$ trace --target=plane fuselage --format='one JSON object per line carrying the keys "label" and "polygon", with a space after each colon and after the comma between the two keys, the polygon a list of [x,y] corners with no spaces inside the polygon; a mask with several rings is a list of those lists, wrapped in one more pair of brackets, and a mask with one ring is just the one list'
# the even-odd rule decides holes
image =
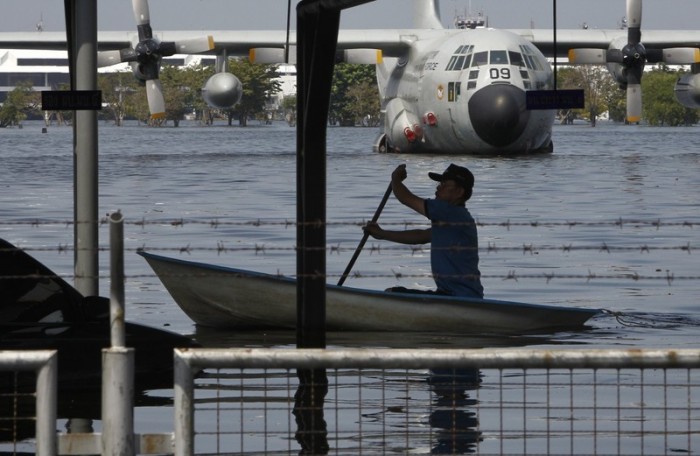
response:
{"label": "plane fuselage", "polygon": [[533,45],[516,34],[501,30],[482,28],[466,30],[435,30],[403,38],[410,44],[406,55],[384,59],[376,68],[384,118],[383,142],[377,144],[381,151],[418,153],[488,154],[551,151],[551,132],[555,114],[553,110],[527,110],[525,104],[525,90],[552,89],[552,70],[543,54]]}

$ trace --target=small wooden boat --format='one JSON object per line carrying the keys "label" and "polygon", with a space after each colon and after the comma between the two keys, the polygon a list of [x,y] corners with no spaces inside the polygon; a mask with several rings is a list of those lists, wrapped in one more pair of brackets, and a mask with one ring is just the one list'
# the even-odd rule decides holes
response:
{"label": "small wooden boat", "polygon": [[[601,311],[595,309],[529,304],[497,300],[376,291],[331,285],[326,286],[326,327],[332,331],[440,331],[446,333],[474,334],[491,332],[506,333],[547,332],[560,329],[581,328],[585,322]],[[195,323],[206,326],[236,329],[271,328],[295,328],[297,323],[296,298],[296,280],[286,277],[164,257],[142,251],[138,253],[145,258],[176,302]]]}

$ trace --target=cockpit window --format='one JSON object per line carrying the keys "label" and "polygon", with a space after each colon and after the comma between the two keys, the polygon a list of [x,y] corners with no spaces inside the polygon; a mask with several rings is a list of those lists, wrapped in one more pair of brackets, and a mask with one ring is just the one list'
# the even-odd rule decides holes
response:
{"label": "cockpit window", "polygon": [[527,45],[521,45],[520,47],[522,51],[524,59],[525,59],[526,65],[529,69],[538,70],[540,71],[544,69],[542,64],[539,61],[533,48]]}
{"label": "cockpit window", "polygon": [[473,45],[468,45],[464,44],[466,45],[461,45],[457,48],[447,64],[446,71],[460,71],[464,68],[469,67],[471,60],[472,54],[474,47]]}
{"label": "cockpit window", "polygon": [[511,65],[522,67],[526,66],[521,53],[513,51],[508,51],[508,52],[510,59]]}
{"label": "cockpit window", "polygon": [[472,66],[479,66],[484,65],[488,63],[488,53],[487,51],[483,51],[481,52],[475,53],[472,62]]}
{"label": "cockpit window", "polygon": [[490,52],[490,64],[494,65],[495,64],[502,64],[507,65],[508,63],[508,59],[507,52],[504,50],[493,50],[491,51]]}

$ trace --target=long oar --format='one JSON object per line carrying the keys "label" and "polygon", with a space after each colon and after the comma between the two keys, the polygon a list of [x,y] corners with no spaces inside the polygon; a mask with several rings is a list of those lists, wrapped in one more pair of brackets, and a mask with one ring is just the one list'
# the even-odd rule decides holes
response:
{"label": "long oar", "polygon": [[[342,286],[344,282],[349,274],[352,268],[369,236],[369,232],[365,231],[363,236],[350,261],[348,265],[339,280],[337,286]],[[391,183],[390,183],[371,221],[376,223],[386,203],[392,192],[392,187]]]}

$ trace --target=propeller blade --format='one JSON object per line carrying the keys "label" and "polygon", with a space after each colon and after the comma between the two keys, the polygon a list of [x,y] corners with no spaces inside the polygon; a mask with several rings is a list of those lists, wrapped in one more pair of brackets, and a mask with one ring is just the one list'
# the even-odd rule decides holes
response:
{"label": "propeller blade", "polygon": [[107,51],[99,51],[97,57],[97,67],[104,67],[126,62],[132,62],[137,60],[137,53],[131,48],[124,48],[126,49]]}
{"label": "propeller blade", "polygon": [[642,3],[642,0],[627,0],[626,8],[627,6],[628,34],[628,44],[638,44],[641,40]]}
{"label": "propeller blade", "polygon": [[589,48],[580,48],[578,49],[569,49],[568,56],[569,62],[573,64],[605,64],[607,61],[605,49]]}
{"label": "propeller blade", "polygon": [[122,63],[120,50],[114,50],[112,51],[102,51],[98,52],[97,57],[97,67],[104,67],[111,66],[117,64]]}
{"label": "propeller blade", "polygon": [[635,123],[640,121],[642,113],[642,102],[641,85],[628,83],[627,88],[627,121],[631,123]]}
{"label": "propeller blade", "polygon": [[150,15],[149,8],[147,0],[132,0],[132,6],[136,23],[138,27],[138,25],[143,25],[150,24]]}
{"label": "propeller blade", "polygon": [[621,64],[624,60],[624,56],[621,50],[619,49],[609,49],[606,51],[607,61],[609,63],[617,63]]}
{"label": "propeller blade", "polygon": [[175,45],[177,52],[175,53],[184,54],[191,54],[205,52],[214,49],[215,45],[213,37],[209,35],[180,41],[176,42]]}
{"label": "propeller blade", "polygon": [[[669,48],[661,50],[661,61],[673,65],[686,65],[696,63],[700,63],[700,49],[696,48]],[[648,61],[651,61],[650,57]]]}
{"label": "propeller blade", "polygon": [[159,119],[165,117],[165,103],[161,84],[159,79],[146,80],[146,90],[149,108],[152,119]]}

